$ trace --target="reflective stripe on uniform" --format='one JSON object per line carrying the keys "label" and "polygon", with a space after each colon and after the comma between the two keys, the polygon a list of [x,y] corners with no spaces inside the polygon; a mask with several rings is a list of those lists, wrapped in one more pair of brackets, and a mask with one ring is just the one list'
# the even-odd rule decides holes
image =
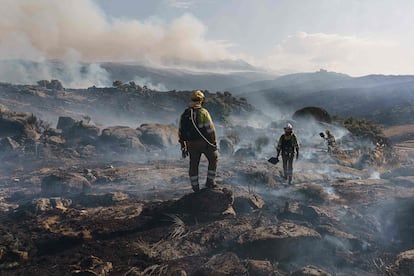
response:
{"label": "reflective stripe on uniform", "polygon": [[207,177],[208,179],[212,179],[214,180],[216,176],[216,171],[212,170],[208,170]]}
{"label": "reflective stripe on uniform", "polygon": [[213,124],[209,122],[205,123],[200,123],[198,124],[198,128],[203,128],[204,127],[209,128],[213,128]]}
{"label": "reflective stripe on uniform", "polygon": [[198,185],[198,176],[190,176],[190,181],[192,186]]}

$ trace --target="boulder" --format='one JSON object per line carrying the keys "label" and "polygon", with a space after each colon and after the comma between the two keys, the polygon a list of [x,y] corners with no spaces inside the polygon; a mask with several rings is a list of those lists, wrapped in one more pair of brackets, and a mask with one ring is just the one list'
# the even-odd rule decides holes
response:
{"label": "boulder", "polygon": [[157,147],[158,148],[166,148],[170,146],[177,145],[179,140],[178,135],[178,128],[172,125],[150,124],[142,124],[137,130],[142,132],[140,139],[143,144]]}
{"label": "boulder", "polygon": [[194,215],[211,216],[224,215],[229,213],[231,214],[235,212],[232,207],[234,200],[233,192],[229,189],[224,187],[214,189],[202,189],[196,193],[191,193],[184,196],[180,199],[174,203],[171,209],[177,212],[186,213],[190,213]]}
{"label": "boulder", "polygon": [[227,137],[222,139],[221,139],[219,143],[220,153],[226,155],[232,155],[234,151],[234,145],[232,141],[228,138]]}
{"label": "boulder", "polygon": [[64,131],[69,129],[75,125],[76,121],[76,120],[70,117],[64,116],[60,116],[58,119],[57,128]]}
{"label": "boulder", "polygon": [[314,107],[310,106],[312,107],[306,107],[298,110],[293,114],[292,118],[299,121],[301,120],[305,120],[305,121],[311,118],[315,120],[320,122],[331,123],[332,119],[330,115],[325,109],[318,107]]}
{"label": "boulder", "polygon": [[248,194],[240,196],[239,196],[235,198],[234,203],[234,208],[237,213],[248,213],[253,211],[254,210],[260,209],[264,206],[264,202],[260,195],[254,194]]}
{"label": "boulder", "polygon": [[311,266],[306,266],[296,271],[291,274],[293,276],[330,276],[331,274],[317,267],[313,266],[309,265]]}
{"label": "boulder", "polygon": [[136,129],[131,128],[126,126],[115,126],[109,127],[104,129],[101,134],[100,140],[103,144],[111,149],[116,152],[121,152],[130,151],[131,149],[136,150],[144,150],[145,146],[141,142],[139,138],[142,134],[142,132]]}
{"label": "boulder", "polygon": [[359,251],[364,249],[367,244],[362,241],[353,235],[342,231],[332,226],[326,225],[320,225],[316,230],[320,233],[323,238],[326,245],[326,249],[332,248],[332,250],[348,252],[348,250],[356,251],[357,250]]}
{"label": "boulder", "polygon": [[61,138],[63,137],[57,136],[50,136],[46,138],[47,143],[52,144],[50,145],[60,146],[64,144],[65,144],[65,139]]}
{"label": "boulder", "polygon": [[301,185],[298,189],[298,192],[304,196],[308,200],[314,202],[321,203],[329,200],[331,197],[329,193],[329,189],[325,189],[327,188],[322,185],[317,183],[309,183]]}
{"label": "boulder", "polygon": [[78,144],[82,145],[93,144],[96,142],[99,136],[100,130],[97,126],[86,124],[81,121],[77,122],[71,127],[64,130],[62,135],[68,143],[75,145]]}
{"label": "boulder", "polygon": [[64,210],[65,210],[72,205],[72,200],[59,197],[54,197],[52,198],[39,198],[33,199],[30,203],[23,205],[19,207],[19,210],[23,210],[28,211],[34,213],[45,212],[57,209]]}
{"label": "boulder", "polygon": [[238,149],[235,153],[235,157],[238,158],[255,158],[256,156],[255,150],[253,148],[249,147],[247,148],[242,148]]}
{"label": "boulder", "polygon": [[39,139],[41,133],[39,133],[45,129],[41,129],[41,127],[44,123],[36,118],[33,114],[22,112],[18,112],[6,111],[4,112],[0,112],[0,137],[11,137],[17,140],[23,140],[27,138],[35,140]]}
{"label": "boulder", "polygon": [[246,266],[248,270],[248,275],[265,276],[272,275],[276,275],[278,274],[273,274],[275,269],[274,269],[272,264],[270,261],[260,260],[250,260],[250,259],[245,261]]}
{"label": "boulder", "polygon": [[414,275],[414,250],[410,250],[400,253],[397,257],[395,263],[397,275],[405,276]]}
{"label": "boulder", "polygon": [[78,194],[88,192],[91,188],[91,184],[86,178],[81,175],[74,173],[54,173],[47,176],[42,179],[41,186],[41,194],[49,196],[58,196],[72,194]]}
{"label": "boulder", "polygon": [[317,206],[312,205],[308,205],[292,201],[290,202],[286,202],[283,211],[279,215],[280,219],[285,219],[298,220],[309,221],[315,223],[320,223],[326,220],[334,220],[333,216],[321,208]]}
{"label": "boulder", "polygon": [[18,142],[13,139],[9,137],[7,137],[0,140],[0,150],[3,151],[9,151],[9,150],[13,151],[19,148],[20,146]]}
{"label": "boulder", "polygon": [[23,121],[18,121],[14,119],[16,118],[0,118],[0,132],[2,137],[12,137],[21,136],[24,134],[24,130],[25,126]]}

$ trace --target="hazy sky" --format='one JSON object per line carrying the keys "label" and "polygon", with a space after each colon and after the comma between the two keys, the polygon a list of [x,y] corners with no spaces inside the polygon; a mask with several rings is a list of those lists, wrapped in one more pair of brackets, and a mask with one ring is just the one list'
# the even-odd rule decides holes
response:
{"label": "hazy sky", "polygon": [[389,74],[414,74],[414,1],[410,0],[199,0],[10,0],[0,0],[0,58],[27,58],[39,60],[54,58],[91,61],[132,61],[160,63],[167,61],[185,59],[192,61],[211,61],[225,59],[244,59],[252,64],[283,73],[313,71],[322,68],[355,76],[374,73]]}

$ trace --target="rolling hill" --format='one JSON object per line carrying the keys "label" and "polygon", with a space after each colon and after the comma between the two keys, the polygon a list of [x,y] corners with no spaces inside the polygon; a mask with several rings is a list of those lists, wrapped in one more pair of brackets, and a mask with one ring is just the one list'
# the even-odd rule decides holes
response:
{"label": "rolling hill", "polygon": [[414,99],[414,76],[398,76],[370,75],[362,77],[352,77],[342,74],[323,71],[312,73],[303,73],[283,76],[269,81],[261,81],[237,88],[229,89],[234,94],[246,98],[252,103],[256,105],[266,104],[267,107],[282,108],[286,110],[295,110],[307,106],[318,106],[327,110],[330,114],[346,117],[357,117],[362,118],[386,125],[405,124],[413,123]]}

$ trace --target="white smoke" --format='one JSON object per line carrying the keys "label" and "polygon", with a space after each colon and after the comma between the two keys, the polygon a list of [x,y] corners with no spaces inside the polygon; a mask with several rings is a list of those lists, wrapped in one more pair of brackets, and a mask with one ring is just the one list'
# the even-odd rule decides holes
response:
{"label": "white smoke", "polygon": [[44,62],[36,63],[20,60],[7,60],[5,61],[0,61],[0,81],[8,82],[18,84],[33,84],[40,80],[46,80],[57,79],[61,81],[64,87],[77,88],[83,88],[93,86],[107,86],[111,84],[108,72],[97,63],[83,64],[79,62]]}
{"label": "white smoke", "polygon": [[1,20],[0,37],[0,59],[27,59],[39,61],[46,59],[67,59],[75,51],[83,61],[159,61],[171,59],[180,59],[198,61],[217,59],[225,59],[231,56],[223,42],[205,39],[206,27],[192,15],[186,14],[170,22],[155,21],[144,21],[108,18],[101,9],[88,0],[39,0],[35,1],[25,0],[3,0],[0,15]]}
{"label": "white smoke", "polygon": [[[46,61],[55,60],[69,62],[69,74],[73,76],[62,83],[67,86],[79,86],[93,84],[108,84],[106,73],[98,64],[103,61],[134,62],[157,64],[171,60],[180,60],[199,61],[228,59],[233,57],[228,50],[229,45],[221,41],[214,41],[205,39],[206,27],[192,15],[186,14],[170,22],[159,20],[140,21],[136,20],[109,18],[92,0],[35,0],[2,0],[0,12],[0,60],[28,60],[42,63]],[[6,72],[7,76],[2,74],[1,81],[31,82],[41,79],[58,79],[57,72],[45,65],[35,72],[27,70],[23,64],[16,63],[11,71],[7,73],[8,68],[0,68],[0,72]],[[83,67],[75,65],[82,62],[94,63],[89,69],[90,74],[82,74],[82,78],[77,79],[75,71],[80,71]],[[187,1],[178,1],[182,3]]]}
{"label": "white smoke", "polygon": [[168,89],[161,83],[155,83],[149,78],[136,76],[135,78],[134,76],[134,82],[140,85],[141,86],[145,86],[150,89],[158,91],[167,91]]}

